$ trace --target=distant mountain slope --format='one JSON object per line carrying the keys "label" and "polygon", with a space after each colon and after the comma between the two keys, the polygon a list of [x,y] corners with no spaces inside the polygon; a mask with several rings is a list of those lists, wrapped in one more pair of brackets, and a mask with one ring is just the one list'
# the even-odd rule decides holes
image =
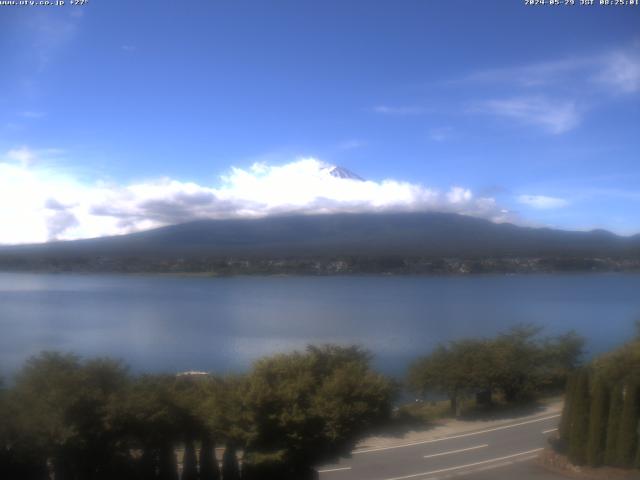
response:
{"label": "distant mountain slope", "polygon": [[380,213],[372,214],[295,215],[254,219],[203,220],[127,235],[94,239],[0,248],[0,259],[8,257],[42,257],[63,259],[69,256],[100,257],[217,257],[276,258],[346,256],[458,257],[494,257],[589,256],[640,257],[640,236],[622,237],[601,230],[582,232],[520,227],[510,224],[496,224],[486,220],[454,214],[438,213]]}

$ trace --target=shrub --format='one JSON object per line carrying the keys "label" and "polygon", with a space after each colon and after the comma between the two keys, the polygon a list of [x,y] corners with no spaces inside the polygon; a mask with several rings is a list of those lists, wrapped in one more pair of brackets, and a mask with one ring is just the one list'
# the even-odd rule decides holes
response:
{"label": "shrub", "polygon": [[622,411],[618,438],[617,455],[618,464],[623,467],[632,467],[635,459],[638,440],[638,425],[639,415],[640,385],[634,382],[627,385],[624,390],[624,399]]}
{"label": "shrub", "polygon": [[579,465],[586,463],[586,453],[589,429],[589,416],[590,410],[589,405],[590,401],[589,388],[589,375],[587,371],[581,371],[577,376],[574,394],[574,398],[571,409],[571,425],[569,435],[569,445],[568,452],[569,458],[574,464]]}
{"label": "shrub", "polygon": [[596,378],[592,393],[587,450],[587,463],[592,466],[599,466],[603,464],[607,429],[607,418],[609,410],[609,390],[604,380],[600,378]]}

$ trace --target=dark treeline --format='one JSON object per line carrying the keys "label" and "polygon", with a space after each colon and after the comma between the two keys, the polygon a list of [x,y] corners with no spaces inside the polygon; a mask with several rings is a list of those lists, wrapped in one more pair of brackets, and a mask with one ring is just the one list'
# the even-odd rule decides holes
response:
{"label": "dark treeline", "polygon": [[540,336],[540,329],[534,326],[522,325],[491,339],[466,339],[439,346],[431,353],[413,363],[409,369],[408,384],[418,395],[443,394],[449,398],[452,412],[459,415],[462,398],[474,397],[477,405],[490,406],[496,395],[500,395],[502,401],[509,403],[528,401],[543,393],[559,393],[563,391],[567,377],[579,365],[582,355],[584,340],[574,332],[555,337],[545,338]]}
{"label": "dark treeline", "polygon": [[569,379],[564,409],[560,427],[560,437],[556,446],[559,451],[567,454],[573,464],[597,467],[605,465],[619,467],[640,469],[640,321],[637,338],[620,348],[596,359],[588,366],[573,374]]}
{"label": "dark treeline", "polygon": [[[121,363],[108,359],[82,360],[70,354],[43,353],[29,360],[11,384],[0,390],[0,477],[4,480],[54,480],[127,479],[181,480],[296,479],[314,478],[313,465],[332,460],[349,452],[363,431],[389,418],[394,390],[392,382],[371,370],[369,354],[356,347],[310,347],[304,352],[276,355],[258,361],[247,375],[222,378],[210,375],[154,375],[132,376]],[[216,457],[216,447],[225,449],[221,466]]]}

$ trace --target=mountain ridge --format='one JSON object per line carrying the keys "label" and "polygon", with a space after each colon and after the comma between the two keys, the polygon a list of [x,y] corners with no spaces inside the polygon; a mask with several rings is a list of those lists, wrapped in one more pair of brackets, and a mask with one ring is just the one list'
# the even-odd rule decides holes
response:
{"label": "mountain ridge", "polygon": [[449,213],[423,212],[403,213],[349,213],[314,215],[287,215],[248,219],[201,220],[118,236],[0,248],[0,269],[7,269],[12,263],[79,264],[86,262],[95,266],[106,259],[120,262],[125,258],[137,261],[173,264],[187,260],[192,263],[244,259],[272,263],[284,260],[314,260],[322,263],[343,258],[404,258],[406,263],[414,259],[458,258],[463,259],[562,258],[589,258],[640,259],[640,236],[624,237],[600,230],[585,232],[518,226],[507,223],[498,224],[479,218]]}

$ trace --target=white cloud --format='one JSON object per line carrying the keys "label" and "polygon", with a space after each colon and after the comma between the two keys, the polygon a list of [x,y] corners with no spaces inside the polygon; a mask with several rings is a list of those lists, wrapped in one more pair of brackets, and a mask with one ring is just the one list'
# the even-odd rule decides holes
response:
{"label": "white cloud", "polygon": [[376,113],[388,115],[400,116],[421,115],[427,112],[423,107],[417,106],[392,106],[380,105],[373,108],[372,110]]}
{"label": "white cloud", "polygon": [[4,155],[0,155],[0,163],[4,162],[9,163],[18,163],[24,166],[29,166],[45,160],[46,161],[56,157],[64,153],[63,150],[52,148],[35,150],[27,146],[21,146],[8,150]]}
{"label": "white cloud", "polygon": [[518,202],[529,206],[538,209],[552,209],[564,207],[570,203],[566,200],[561,198],[541,195],[519,195],[517,198]]}
{"label": "white cloud", "polygon": [[25,166],[31,165],[35,162],[37,158],[37,154],[32,150],[25,146],[23,146],[18,148],[12,149],[6,152],[5,159],[10,162],[17,162]]}
{"label": "white cloud", "polygon": [[346,140],[338,144],[338,148],[342,150],[351,150],[361,148],[367,146],[367,142],[357,139],[349,139],[351,140]]}
{"label": "white cloud", "polygon": [[[472,111],[512,118],[527,124],[538,125],[553,134],[559,134],[569,131],[579,124],[582,116],[605,102],[616,99],[621,95],[628,95],[640,92],[640,54],[637,48],[617,49],[581,57],[573,57],[511,67],[478,71],[461,80],[465,83],[470,83],[477,87],[485,85],[497,86],[511,93],[509,97],[477,102]],[[554,91],[553,96],[549,96],[549,91]]]}
{"label": "white cloud", "polygon": [[18,114],[22,117],[32,119],[39,119],[44,117],[47,115],[43,112],[37,111],[23,111]]}
{"label": "white cloud", "polygon": [[534,88],[554,84],[566,79],[567,76],[574,76],[576,72],[583,70],[596,71],[601,62],[598,57],[586,57],[578,58],[572,57],[509,67],[476,71],[461,81],[463,82],[497,84],[508,84],[528,88]]}
{"label": "white cloud", "polygon": [[39,242],[55,239],[74,239],[126,233],[198,219],[252,217],[291,213],[315,214],[345,212],[406,211],[446,211],[478,216],[497,221],[510,220],[510,213],[501,209],[491,197],[475,197],[470,190],[460,187],[443,192],[416,184],[389,179],[376,182],[332,177],[328,165],[314,158],[300,158],[282,165],[256,163],[246,169],[233,167],[217,186],[207,186],[165,178],[126,185],[117,185],[100,182],[89,185],[41,166],[31,166],[15,163],[0,163],[0,224],[12,227],[0,230],[0,243],[16,243]]}
{"label": "white cloud", "polygon": [[454,187],[446,194],[449,202],[454,205],[468,203],[473,198],[473,194],[469,189],[465,189],[461,187]]}
{"label": "white cloud", "polygon": [[640,91],[640,55],[637,50],[632,53],[626,52],[615,52],[606,56],[601,69],[594,79],[608,87],[613,87],[614,92],[633,93]]}
{"label": "white cloud", "polygon": [[35,57],[37,62],[37,69],[39,72],[46,68],[61,49],[69,44],[76,34],[80,16],[72,14],[74,11],[82,9],[71,9],[71,13],[52,12],[46,9],[42,9],[42,11],[36,12],[29,19],[26,25],[27,35],[33,47]]}
{"label": "white cloud", "polygon": [[537,125],[554,134],[561,134],[574,128],[580,121],[580,114],[574,103],[570,101],[556,101],[540,96],[532,97],[518,97],[490,100],[476,104],[472,110],[477,112],[496,115],[514,119],[526,124]]}
{"label": "white cloud", "polygon": [[[474,72],[461,81],[471,83],[504,84],[529,89],[534,89],[552,85],[557,89],[569,90],[575,93],[585,93],[590,83],[594,80],[599,93],[633,93],[640,90],[640,54],[636,44],[633,48],[612,50],[588,56],[565,58],[504,68],[491,69]],[[602,92],[603,87],[606,91]]]}

